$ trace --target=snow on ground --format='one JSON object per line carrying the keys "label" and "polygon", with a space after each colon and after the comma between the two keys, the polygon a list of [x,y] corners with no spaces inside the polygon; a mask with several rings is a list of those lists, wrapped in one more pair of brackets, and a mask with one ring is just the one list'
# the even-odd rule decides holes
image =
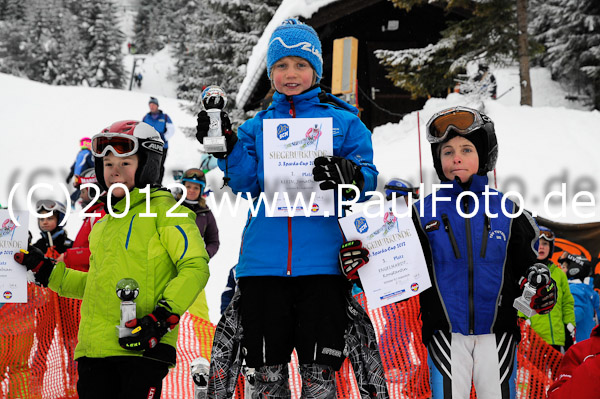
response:
{"label": "snow on ground", "polygon": [[[0,107],[3,117],[1,136],[4,167],[0,168],[0,204],[7,206],[9,194],[16,183],[20,183],[11,206],[16,209],[26,209],[26,191],[36,183],[49,183],[54,191],[41,189],[33,200],[46,196],[66,200],[60,188],[78,151],[78,140],[84,136],[92,136],[114,121],[125,119],[141,119],[148,109],[148,95],[157,96],[163,110],[171,116],[178,131],[170,142],[164,184],[172,183],[172,170],[199,166],[200,159],[200,144],[182,134],[181,127],[195,127],[195,118],[181,110],[182,101],[174,99],[173,83],[166,78],[173,65],[166,49],[152,56],[147,55],[143,65],[146,72],[142,88],[134,91],[90,88],[49,86],[0,73]],[[484,101],[485,110],[496,124],[500,153],[497,169],[498,186],[502,191],[517,190],[523,195],[527,208],[545,216],[542,199],[550,191],[559,189],[561,181],[567,183],[568,207],[574,192],[586,190],[597,196],[599,167],[596,161],[596,149],[600,147],[598,132],[600,113],[571,109],[578,106],[564,99],[564,93],[555,82],[550,81],[547,69],[532,69],[532,84],[534,92],[534,107],[520,107],[517,87],[497,101]],[[430,116],[441,109],[456,104],[476,106],[483,105],[458,94],[452,94],[446,99],[430,99],[419,113],[408,114],[400,123],[376,127],[373,137],[375,162],[380,173],[379,188],[391,177],[401,177],[417,183],[419,179],[419,150],[418,125],[421,129],[421,143],[424,180],[427,185],[438,182],[433,171],[429,144],[425,141],[424,126]],[[211,278],[206,289],[212,322],[218,322],[220,298],[229,270],[237,261],[242,230],[245,223],[248,206],[246,201],[242,201],[242,207],[233,215],[226,211],[217,216],[222,248],[210,262]],[[498,94],[519,82],[516,68],[494,71],[498,80]],[[582,211],[594,212],[591,218],[578,217],[571,211],[557,220],[565,222],[600,221],[600,210],[596,207]],[[208,183],[219,199],[228,189],[220,190],[223,173],[217,169],[208,173]],[[73,239],[81,225],[80,206],[69,218],[66,228]],[[40,236],[37,222],[32,219],[29,225],[35,240]]]}

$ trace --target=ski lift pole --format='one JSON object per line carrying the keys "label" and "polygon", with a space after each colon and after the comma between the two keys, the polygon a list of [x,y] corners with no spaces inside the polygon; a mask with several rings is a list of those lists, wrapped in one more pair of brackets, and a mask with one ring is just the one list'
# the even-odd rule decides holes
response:
{"label": "ski lift pole", "polygon": [[144,61],[144,58],[136,58],[134,57],[133,65],[131,74],[130,78],[129,89],[130,92],[132,90],[133,80],[134,80],[135,72],[138,60],[139,61]]}

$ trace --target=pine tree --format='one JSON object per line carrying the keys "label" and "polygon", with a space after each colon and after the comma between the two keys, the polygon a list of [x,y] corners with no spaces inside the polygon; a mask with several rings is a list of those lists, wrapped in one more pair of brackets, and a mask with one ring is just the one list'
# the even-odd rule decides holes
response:
{"label": "pine tree", "polygon": [[[450,87],[454,87],[454,80],[457,74],[465,69],[468,62],[491,62],[503,65],[508,60],[518,60],[516,17],[516,2],[503,0],[483,0],[477,1],[455,0],[448,3],[447,8],[460,7],[471,12],[472,16],[460,21],[448,22],[448,28],[442,32],[442,38],[436,43],[420,49],[409,49],[397,51],[380,50],[375,53],[389,72],[388,77],[398,86],[411,92],[413,97],[438,96],[444,95]],[[398,6],[409,10],[414,6],[427,3],[425,0],[391,0]],[[538,48],[530,40],[530,52],[535,53]]]}
{"label": "pine tree", "polygon": [[85,64],[83,68],[85,81],[92,87],[103,87],[122,88],[125,81],[125,73],[122,60],[121,46],[124,40],[124,36],[117,26],[115,8],[109,0],[81,0],[81,27],[80,32],[83,43],[83,52],[85,59]]}
{"label": "pine tree", "polygon": [[589,97],[594,109],[600,109],[600,3],[596,0],[538,0],[532,3],[537,11],[532,16],[531,27],[536,38],[545,45],[546,51],[541,58],[542,65],[549,66],[553,78],[578,91],[582,97]]}
{"label": "pine tree", "polygon": [[256,0],[248,1],[211,0],[202,2],[202,6],[198,7],[196,1],[187,3],[174,17],[186,28],[180,31],[174,36],[179,84],[178,97],[191,101],[190,112],[197,112],[201,109],[199,97],[203,88],[209,85],[220,85],[228,95],[228,109],[232,110],[232,118],[238,122],[245,119],[242,111],[234,110],[236,96],[245,74],[247,62],[253,48],[281,1],[277,0],[260,1]]}
{"label": "pine tree", "polygon": [[173,7],[172,2],[165,2],[158,0],[141,0],[135,22],[134,30],[135,34],[135,44],[137,53],[150,53],[161,50],[168,41],[170,30],[174,25],[169,23]]}

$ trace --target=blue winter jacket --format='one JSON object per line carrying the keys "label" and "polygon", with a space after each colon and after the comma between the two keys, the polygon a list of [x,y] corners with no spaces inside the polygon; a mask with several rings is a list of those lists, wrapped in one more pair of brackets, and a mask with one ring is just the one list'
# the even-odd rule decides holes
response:
{"label": "blue winter jacket", "polygon": [[94,168],[94,157],[89,149],[82,149],[77,155],[76,160],[74,166],[73,172],[75,176],[81,176],[82,172],[90,168]]}
{"label": "blue winter jacket", "polygon": [[147,123],[153,127],[160,135],[164,143],[164,148],[168,148],[168,137],[165,137],[165,133],[167,132],[167,124],[172,124],[172,121],[168,115],[159,110],[157,114],[148,113],[143,117],[143,122]]}
{"label": "blue winter jacket", "polygon": [[600,318],[600,298],[597,292],[586,282],[581,282],[581,280],[569,280],[569,285],[571,293],[574,299],[576,323],[576,341],[579,342],[590,337],[591,331],[596,325],[594,318],[595,312]]}
{"label": "blue winter jacket", "polygon": [[[218,161],[219,166],[230,179],[229,183],[234,193],[242,193],[245,199],[248,191],[254,199],[264,190],[263,137],[263,119],[296,117],[303,118],[333,117],[333,148],[334,155],[346,158],[360,165],[365,184],[360,198],[364,200],[365,191],[373,191],[376,187],[377,170],[373,164],[371,133],[355,114],[356,108],[341,102],[337,105],[320,102],[318,95],[322,89],[315,88],[302,94],[288,97],[277,92],[273,95],[273,101],[267,110],[262,111],[239,127],[237,134],[239,139],[228,157]],[[256,217],[249,214],[243,234],[239,261],[236,271],[238,278],[250,276],[277,276],[332,275],[340,274],[338,263],[338,250],[344,239],[335,217],[265,217],[263,202]]]}
{"label": "blue winter jacket", "polygon": [[[474,175],[468,190],[463,188],[457,181],[449,182],[450,188],[441,188],[435,194],[437,199],[433,216],[433,194],[423,199],[424,216],[419,219],[429,242],[425,252],[430,254],[433,265],[429,267],[433,288],[422,293],[422,317],[424,325],[424,342],[438,329],[468,335],[474,335],[508,331],[518,336],[517,311],[513,307],[513,301],[521,292],[518,282],[529,266],[536,262],[537,253],[534,247],[539,235],[536,223],[526,211],[512,220],[501,211],[502,193],[489,189],[499,195],[489,195],[489,216],[485,212],[485,198],[483,194],[488,177]],[[467,216],[475,210],[475,199],[470,195],[465,195],[459,200],[458,196],[467,190],[476,195],[479,206],[474,216],[464,218],[457,212],[457,205]],[[508,199],[505,205],[506,213],[515,214],[518,207]],[[450,201],[439,201],[443,197]]]}

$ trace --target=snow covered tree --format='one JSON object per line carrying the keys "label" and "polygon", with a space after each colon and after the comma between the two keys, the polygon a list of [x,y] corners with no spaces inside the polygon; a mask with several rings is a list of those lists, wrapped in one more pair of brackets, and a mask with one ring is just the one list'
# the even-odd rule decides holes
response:
{"label": "snow covered tree", "polygon": [[596,0],[534,0],[531,5],[537,10],[532,16],[530,25],[535,36],[547,48],[541,59],[542,64],[550,68],[553,79],[560,81],[579,93],[578,97],[588,98],[595,109],[600,109],[600,3]]}
{"label": "snow covered tree", "polygon": [[[511,60],[518,60],[517,41],[518,34],[517,23],[516,2],[504,0],[481,0],[477,1],[459,0],[451,0],[447,5],[447,10],[458,7],[469,12],[471,16],[459,21],[448,21],[448,28],[442,32],[442,37],[438,42],[419,49],[410,49],[395,51],[379,50],[375,53],[384,66],[388,67],[389,77],[398,86],[411,92],[414,97],[437,96],[445,95],[448,89],[454,86],[454,80],[457,74],[466,68],[467,63],[485,61],[491,63],[503,64]],[[427,0],[391,0],[397,6],[409,10],[414,6],[426,4]],[[537,48],[530,42],[529,53],[535,52]]]}
{"label": "snow covered tree", "polygon": [[[192,101],[190,111],[195,112],[200,110],[200,93],[204,87],[215,84],[221,86],[228,95],[230,110],[234,108],[234,100],[245,74],[245,67],[254,46],[282,0],[252,1],[211,0],[202,2],[191,0],[186,3],[174,17],[186,28],[177,32],[175,39],[175,55],[177,59],[177,76],[179,80],[178,97]],[[235,110],[233,118],[239,121],[243,114]]]}
{"label": "snow covered tree", "polygon": [[117,26],[116,12],[111,1],[107,0],[83,0],[79,3],[81,8],[80,23],[80,33],[83,43],[83,52],[85,59],[83,70],[84,79],[91,87],[103,87],[122,88],[125,81],[125,71],[123,67],[121,47],[124,40],[124,36]]}
{"label": "snow covered tree", "polygon": [[134,28],[136,51],[140,53],[151,53],[162,49],[168,41],[170,30],[174,28],[174,24],[170,23],[171,19],[170,17],[173,12],[178,9],[172,2],[165,2],[158,0],[141,0],[139,6]]}

